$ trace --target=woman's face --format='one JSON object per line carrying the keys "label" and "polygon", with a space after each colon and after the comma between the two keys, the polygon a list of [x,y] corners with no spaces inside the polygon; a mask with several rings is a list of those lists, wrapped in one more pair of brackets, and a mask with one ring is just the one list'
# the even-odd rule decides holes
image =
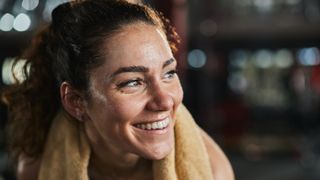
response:
{"label": "woman's face", "polygon": [[94,134],[96,143],[101,143],[116,151],[125,154],[134,154],[149,159],[160,159],[166,156],[172,149],[174,145],[174,131],[173,133],[175,111],[182,101],[183,93],[176,71],[177,63],[173,56],[168,43],[164,34],[154,26],[143,23],[135,23],[124,27],[121,31],[112,36],[103,47],[105,50],[105,63],[101,66],[93,70],[90,74],[90,89],[91,95],[86,104],[86,115],[93,126],[89,126],[89,133]]}

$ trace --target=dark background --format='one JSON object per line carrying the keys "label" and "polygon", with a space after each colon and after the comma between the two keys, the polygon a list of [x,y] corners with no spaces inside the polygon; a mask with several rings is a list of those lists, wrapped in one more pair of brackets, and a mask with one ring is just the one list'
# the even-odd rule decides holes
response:
{"label": "dark background", "polygon": [[[184,102],[194,116],[198,124],[214,138],[226,153],[231,162],[238,180],[313,180],[320,179],[320,136],[319,132],[320,122],[320,50],[320,1],[316,0],[188,0],[150,0],[145,2],[162,11],[176,27],[182,39],[179,52],[176,56],[180,63],[179,72],[185,92]],[[29,43],[35,29],[43,23],[50,21],[49,15],[52,9],[64,0],[0,0],[0,69],[7,69],[1,65],[5,62],[10,62],[9,58],[17,56]],[[14,179],[12,166],[5,145],[4,127],[6,123],[6,107],[1,103],[0,108],[0,179]],[[2,70],[0,76],[4,81],[0,81],[0,89],[4,88],[8,73]],[[30,18],[30,26],[26,23],[25,16]]]}

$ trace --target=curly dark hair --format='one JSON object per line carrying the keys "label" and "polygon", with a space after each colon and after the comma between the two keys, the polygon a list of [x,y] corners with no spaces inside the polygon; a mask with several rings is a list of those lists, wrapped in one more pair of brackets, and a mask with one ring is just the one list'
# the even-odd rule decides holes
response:
{"label": "curly dark hair", "polygon": [[167,37],[173,52],[176,52],[176,45],[179,41],[178,36],[173,27],[169,25],[169,21],[159,13],[147,6],[130,3],[123,0],[79,0],[62,4],[53,10],[52,15],[52,22],[41,29],[33,39],[31,45],[16,61],[22,58],[27,60],[24,69],[24,74],[26,78],[23,82],[17,82],[10,86],[3,92],[2,97],[3,101],[8,105],[9,117],[7,132],[8,132],[8,141],[11,153],[15,159],[21,154],[36,158],[42,154],[47,135],[53,119],[55,115],[61,106],[59,90],[61,83],[65,81],[69,83],[74,87],[90,96],[89,87],[88,73],[96,67],[103,63],[103,52],[98,51],[103,43],[108,43],[108,38],[120,30],[124,26],[132,23],[143,22],[157,27],[163,30]]}

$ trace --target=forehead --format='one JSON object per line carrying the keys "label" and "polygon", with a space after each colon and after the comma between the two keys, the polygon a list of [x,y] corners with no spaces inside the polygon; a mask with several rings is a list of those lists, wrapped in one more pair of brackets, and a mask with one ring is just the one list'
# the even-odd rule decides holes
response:
{"label": "forehead", "polygon": [[[153,38],[161,38],[162,40],[166,40],[166,37],[163,31],[158,27],[156,25],[148,24],[144,22],[135,22],[123,26],[114,34],[109,39],[109,40],[114,41],[120,41],[124,38],[129,41],[132,40],[136,40],[143,41],[149,39],[149,40]],[[106,43],[107,46],[117,45],[115,43]],[[149,35],[149,37],[145,36],[148,35]]]}
{"label": "forehead", "polygon": [[117,32],[106,40],[102,47],[102,50],[105,57],[105,63],[109,65],[110,67],[115,66],[140,65],[144,65],[151,62],[155,62],[164,61],[170,59],[172,56],[171,50],[169,44],[163,31],[155,26],[140,22],[139,23],[135,23],[122,27],[120,31]]}

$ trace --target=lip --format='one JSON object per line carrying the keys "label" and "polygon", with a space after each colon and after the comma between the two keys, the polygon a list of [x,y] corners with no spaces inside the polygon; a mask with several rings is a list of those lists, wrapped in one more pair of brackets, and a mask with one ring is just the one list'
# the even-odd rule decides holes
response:
{"label": "lip", "polygon": [[135,126],[139,124],[153,123],[156,122],[162,121],[166,119],[167,118],[169,118],[171,122],[171,119],[170,116],[164,116],[166,117],[152,120],[141,121],[132,123],[133,126]]}
{"label": "lip", "polygon": [[[157,135],[166,134],[170,129],[172,125],[172,119],[168,117],[162,119],[161,120],[147,121],[136,123],[133,125],[131,126],[135,127],[133,128],[139,132],[144,133],[151,135],[153,134]],[[146,123],[152,123],[162,121],[166,119],[167,118],[169,118],[169,124],[165,127],[162,129],[157,129],[151,130],[143,129],[136,127],[136,125]]]}

